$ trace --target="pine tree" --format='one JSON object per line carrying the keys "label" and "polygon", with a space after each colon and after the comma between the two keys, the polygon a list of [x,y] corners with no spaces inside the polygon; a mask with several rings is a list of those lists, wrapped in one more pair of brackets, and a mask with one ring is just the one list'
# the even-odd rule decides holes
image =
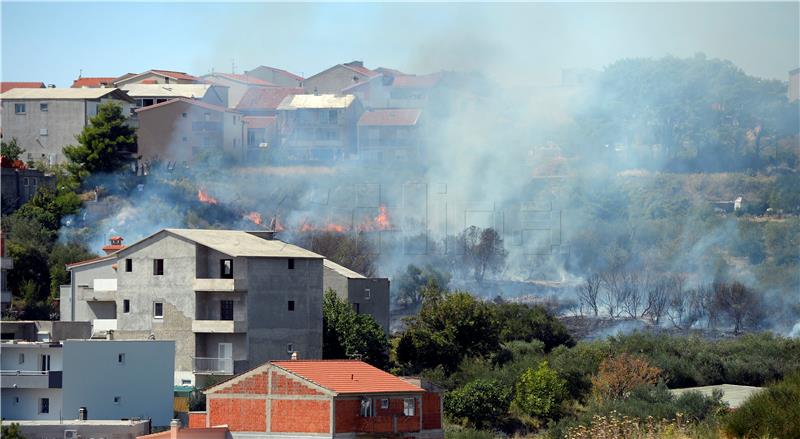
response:
{"label": "pine tree", "polygon": [[76,138],[78,145],[72,145],[64,148],[64,153],[70,162],[68,167],[71,173],[77,180],[82,181],[91,174],[117,171],[121,168],[130,160],[131,152],[135,150],[137,141],[135,130],[127,124],[120,105],[110,102],[98,106],[98,114],[91,118],[90,122]]}

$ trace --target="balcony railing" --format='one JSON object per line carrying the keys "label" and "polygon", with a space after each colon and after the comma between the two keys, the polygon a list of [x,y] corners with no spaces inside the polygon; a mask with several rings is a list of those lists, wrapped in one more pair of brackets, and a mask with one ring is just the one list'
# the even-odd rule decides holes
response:
{"label": "balcony railing", "polygon": [[197,374],[224,375],[233,375],[233,358],[219,358],[197,357],[193,357],[193,372]]}
{"label": "balcony railing", "polygon": [[246,279],[232,279],[210,278],[196,278],[193,282],[193,287],[194,291],[219,292],[223,292],[246,291],[248,287]]}
{"label": "balcony railing", "polygon": [[28,388],[33,389],[62,388],[62,371],[41,371],[19,370],[1,370],[0,374],[2,377],[2,388],[19,388],[23,389]]}
{"label": "balcony railing", "polygon": [[247,326],[246,321],[235,320],[192,320],[192,331],[195,333],[235,333],[246,332]]}

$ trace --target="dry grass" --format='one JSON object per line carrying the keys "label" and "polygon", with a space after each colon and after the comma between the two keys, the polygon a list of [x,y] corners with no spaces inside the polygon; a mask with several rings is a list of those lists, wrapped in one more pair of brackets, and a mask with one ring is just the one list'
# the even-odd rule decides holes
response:
{"label": "dry grass", "polygon": [[566,438],[571,439],[691,439],[691,425],[683,420],[682,416],[678,414],[675,420],[656,420],[650,417],[643,421],[625,416],[619,416],[615,411],[608,416],[595,416],[589,426],[574,427],[569,429]]}

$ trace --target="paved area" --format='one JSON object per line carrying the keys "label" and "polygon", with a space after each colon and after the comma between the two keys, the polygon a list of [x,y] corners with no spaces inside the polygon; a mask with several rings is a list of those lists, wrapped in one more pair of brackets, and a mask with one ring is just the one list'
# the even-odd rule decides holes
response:
{"label": "paved area", "polygon": [[761,387],[746,386],[740,385],[722,384],[724,385],[716,385],[677,389],[671,389],[671,392],[676,395],[680,395],[687,392],[693,391],[697,391],[705,395],[710,396],[715,389],[720,389],[723,393],[722,400],[728,404],[733,409],[738,408],[752,395],[765,389]]}

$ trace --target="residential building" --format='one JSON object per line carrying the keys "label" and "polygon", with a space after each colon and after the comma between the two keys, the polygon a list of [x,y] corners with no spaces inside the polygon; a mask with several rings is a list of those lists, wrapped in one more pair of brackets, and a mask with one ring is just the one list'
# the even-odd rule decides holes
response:
{"label": "residential building", "polygon": [[97,113],[99,105],[108,102],[115,102],[121,106],[125,115],[130,114],[135,103],[124,91],[112,88],[16,88],[0,94],[2,102],[2,121],[3,137],[8,139],[16,138],[19,146],[26,151],[26,156],[22,158],[27,161],[42,160],[51,164],[64,162],[63,147],[75,143],[75,138]]}
{"label": "residential building", "polygon": [[392,108],[426,108],[432,95],[440,85],[443,79],[443,73],[433,73],[425,75],[405,75],[395,76],[391,85],[390,98],[387,107]]}
{"label": "residential building", "polygon": [[351,94],[355,95],[366,109],[381,108],[389,107],[391,84],[395,78],[388,74],[378,74],[363,81],[357,82],[344,88],[339,92],[342,94]]}
{"label": "residential building", "polygon": [[293,95],[304,94],[303,88],[275,87],[255,87],[248,90],[244,95],[236,106],[236,110],[247,116],[275,116],[277,113],[277,108],[286,96]]}
{"label": "residential building", "polygon": [[87,321],[82,322],[70,321],[54,321],[48,320],[32,321],[8,320],[2,322],[1,328],[3,341],[12,340],[34,342],[60,342],[69,339],[87,339],[91,337],[91,323]]}
{"label": "residential building", "polygon": [[74,81],[70,88],[103,88],[114,87],[113,82],[118,78],[114,77],[84,77],[80,76]]}
{"label": "residential building", "polygon": [[45,88],[45,84],[42,82],[0,82],[0,93],[4,93],[12,89],[19,88]]}
{"label": "residential building", "polygon": [[288,71],[268,66],[260,66],[245,72],[245,75],[258,78],[281,87],[302,87],[302,85],[304,78]]}
{"label": "residential building", "polygon": [[369,69],[364,67],[362,61],[353,61],[348,63],[338,64],[303,80],[303,88],[310,94],[338,94],[343,89],[356,83],[363,82],[374,76],[378,75],[378,73]]}
{"label": "residential building", "polygon": [[25,163],[20,160],[9,160],[4,157],[0,157],[0,192],[2,192],[2,210],[3,214],[9,214],[15,211],[29,200],[38,190],[40,186],[54,186],[55,182],[55,177],[51,175],[46,175],[41,171],[34,169],[30,169]]}
{"label": "residential building", "polygon": [[139,74],[130,73],[115,79],[113,83],[115,87],[121,87],[124,85],[132,83],[153,84],[191,84],[201,82],[199,78],[183,72],[153,69]]}
{"label": "residential building", "polygon": [[175,162],[191,162],[197,158],[207,155],[219,155],[226,153],[236,158],[243,158],[246,148],[244,141],[246,133],[243,118],[238,112],[224,106],[214,105],[193,99],[178,98],[135,110],[139,121],[138,138],[138,153],[144,159],[149,160],[158,159]]}
{"label": "residential building", "polygon": [[206,412],[190,412],[190,425],[226,425],[234,439],[254,437],[267,438],[298,437],[314,437],[327,438],[355,436],[436,439],[444,437],[442,426],[442,398],[439,389],[416,380],[404,380],[358,360],[290,360],[269,362],[205,390],[206,400]]}
{"label": "residential building", "polygon": [[339,297],[351,304],[356,312],[371,315],[388,335],[390,318],[389,311],[389,278],[370,278],[326,259],[323,264],[324,268],[323,275],[323,290],[333,289]]}
{"label": "residential building", "polygon": [[352,95],[339,96],[330,94],[317,95],[308,94],[304,95],[288,95],[278,106],[278,129],[282,151],[290,160],[328,161],[344,158],[356,152],[356,124],[362,112],[362,104]]}
{"label": "residential building", "polygon": [[248,90],[269,87],[277,87],[277,85],[258,78],[240,74],[212,73],[202,77],[201,79],[206,82],[223,86],[229,88],[228,103],[228,107],[235,108]]}
{"label": "residential building", "polygon": [[136,107],[140,108],[164,102],[177,98],[195,99],[209,104],[226,107],[228,106],[228,89],[226,86],[211,84],[152,84],[130,83],[121,86],[120,89],[124,90],[130,97],[136,101]]}
{"label": "residential building", "polygon": [[275,145],[277,139],[276,120],[276,116],[246,116],[243,118],[247,131],[246,140],[248,160],[257,160],[271,148]]}
{"label": "residential building", "polygon": [[2,368],[2,413],[4,420],[56,420],[78,415],[82,408],[94,419],[114,420],[136,418],[151,419],[155,426],[168,426],[172,416],[173,385],[175,342],[170,340],[68,340],[61,342],[20,342],[15,340],[2,342],[0,353]]}
{"label": "residential building", "polygon": [[91,261],[70,265],[71,285],[62,288],[62,320],[92,321],[113,319],[114,335],[119,338],[142,339],[150,337],[176,340],[175,367],[175,385],[202,384],[209,375],[230,375],[246,370],[271,358],[289,358],[294,351],[310,358],[320,358],[322,353],[322,304],[323,256],[275,239],[271,232],[252,232],[225,230],[164,229],[116,252]]}
{"label": "residential building", "polygon": [[789,72],[789,77],[788,96],[789,102],[795,102],[800,100],[800,68],[796,68]]}
{"label": "residential building", "polygon": [[152,431],[150,421],[145,419],[105,420],[85,420],[70,418],[65,419],[43,420],[29,420],[13,421],[19,425],[21,435],[27,439],[63,439],[98,438],[130,439],[147,434]]}
{"label": "residential building", "polygon": [[364,112],[358,122],[358,151],[359,157],[366,160],[382,162],[398,162],[419,159],[421,152],[421,143],[420,122],[422,111],[418,109],[375,109]]}

